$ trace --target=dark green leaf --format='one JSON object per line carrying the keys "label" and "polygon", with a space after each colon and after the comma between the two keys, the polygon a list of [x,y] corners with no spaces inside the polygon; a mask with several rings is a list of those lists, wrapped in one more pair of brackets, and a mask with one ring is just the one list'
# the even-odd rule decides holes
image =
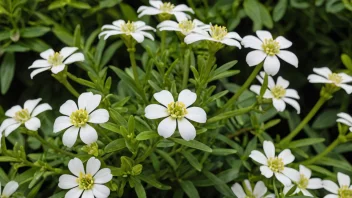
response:
{"label": "dark green leaf", "polygon": [[189,147],[193,148],[207,152],[212,152],[212,149],[206,145],[202,143],[195,140],[186,141],[186,140],[175,138],[170,138],[170,140],[174,141],[176,143]]}
{"label": "dark green leaf", "polygon": [[15,68],[15,58],[13,53],[6,53],[1,64],[0,71],[1,92],[3,94],[5,94],[8,90],[10,86],[14,76]]}

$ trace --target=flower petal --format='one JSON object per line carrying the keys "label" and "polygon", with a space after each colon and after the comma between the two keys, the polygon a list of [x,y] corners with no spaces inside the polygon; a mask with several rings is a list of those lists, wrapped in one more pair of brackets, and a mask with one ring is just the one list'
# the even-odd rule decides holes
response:
{"label": "flower petal", "polygon": [[177,120],[178,124],[178,129],[180,134],[183,139],[187,141],[192,140],[196,137],[196,130],[194,126],[188,120],[184,118]]}
{"label": "flower petal", "polygon": [[282,100],[296,109],[298,115],[299,113],[300,115],[300,106],[298,102],[297,101],[290,98],[283,98]]}
{"label": "flower petal", "polygon": [[325,196],[323,197],[325,198],[339,198],[339,196],[334,194],[329,194]]}
{"label": "flower petal", "polygon": [[243,184],[244,182],[244,188],[248,191],[252,193],[253,193],[253,191],[250,183],[248,179],[244,180]]}
{"label": "flower petal", "polygon": [[82,161],[78,158],[73,158],[75,159],[71,159],[68,164],[68,167],[71,172],[72,173],[78,177],[80,176],[80,173],[86,174],[85,173]]}
{"label": "flower petal", "polygon": [[92,98],[93,94],[92,92],[86,92],[84,93],[83,93],[79,96],[78,101],[78,108],[81,109],[86,109],[86,108],[91,101],[91,96]]}
{"label": "flower petal", "polygon": [[36,68],[40,68],[49,67],[52,65],[46,60],[41,59],[39,60],[34,61],[32,65],[31,66],[30,65],[28,69]]}
{"label": "flower petal", "polygon": [[89,100],[89,101],[86,105],[86,109],[88,113],[90,113],[99,106],[99,105],[101,101],[101,95],[97,94],[93,95],[92,95]]}
{"label": "flower petal", "polygon": [[114,21],[111,23],[115,26],[119,27],[123,24],[125,24],[125,21],[121,19]]}
{"label": "flower petal", "polygon": [[21,123],[19,123],[11,125],[6,128],[4,133],[6,137],[20,126],[21,126]]}
{"label": "flower petal", "polygon": [[79,49],[76,47],[65,47],[60,50],[60,54],[63,58],[63,60],[65,59]]}
{"label": "flower petal", "polygon": [[149,0],[149,4],[153,6],[154,7],[159,9],[162,4],[163,6],[163,2],[158,0]]}
{"label": "flower petal", "polygon": [[167,117],[160,122],[158,126],[158,134],[163,137],[166,138],[170,137],[175,132],[176,128],[176,120],[170,117]]}
{"label": "flower petal", "polygon": [[21,106],[17,105],[10,108],[10,109],[5,112],[5,115],[9,117],[15,117],[16,112],[20,111],[21,110],[22,110]]}
{"label": "flower petal", "polygon": [[246,195],[241,185],[237,183],[235,183],[231,188],[234,194],[239,198],[245,198],[246,196]]}
{"label": "flower petal", "polygon": [[149,119],[156,119],[165,117],[169,116],[169,113],[167,112],[167,108],[163,106],[156,104],[150,104],[152,105],[148,105],[145,109],[145,117]]}
{"label": "flower petal", "polygon": [[251,151],[251,152],[249,156],[253,160],[261,164],[266,165],[267,165],[267,157],[262,153],[256,150],[255,150]]}
{"label": "flower petal", "polygon": [[77,177],[70,175],[66,174],[59,176],[59,185],[58,183],[59,188],[64,189],[70,189],[75,187],[79,185],[78,184],[76,180],[77,180]]}
{"label": "flower petal", "polygon": [[240,50],[241,48],[241,44],[237,41],[233,39],[225,38],[222,40],[221,39],[221,43],[222,43],[229,46],[235,46],[239,48]]}
{"label": "flower petal", "polygon": [[323,188],[322,181],[321,179],[317,178],[313,178],[309,180],[307,187],[307,189],[318,189]]}
{"label": "flower petal", "polygon": [[260,40],[264,42],[266,38],[267,39],[272,39],[272,36],[270,32],[263,30],[260,30],[256,31],[256,33]]}
{"label": "flower petal", "polygon": [[138,33],[131,33],[131,35],[138,43],[142,43],[144,40],[144,36],[142,34]]}
{"label": "flower petal", "polygon": [[110,193],[110,189],[107,187],[103,185],[97,184],[95,184],[92,190],[95,197],[100,198],[105,198],[109,197]]}
{"label": "flower petal", "polygon": [[65,115],[70,116],[73,112],[78,110],[78,108],[76,104],[73,100],[68,100],[62,105],[61,106],[59,112]]}
{"label": "flower petal", "polygon": [[352,76],[350,76],[344,73],[339,73],[338,75],[342,77],[342,82],[340,83],[347,83],[352,82]]}
{"label": "flower petal", "polygon": [[172,92],[170,92],[166,90],[161,90],[163,91],[158,92],[153,95],[156,100],[161,104],[165,106],[165,107],[172,102],[174,102],[174,99],[171,93]]}
{"label": "flower petal", "polygon": [[277,80],[277,83],[276,84],[281,86],[286,89],[289,85],[289,81],[286,80],[280,76],[279,76]]}
{"label": "flower petal", "polygon": [[121,30],[120,27],[118,27],[114,25],[103,25],[101,29],[102,30],[113,30],[120,31]]}
{"label": "flower petal", "polygon": [[322,183],[324,189],[332,193],[337,194],[338,192],[339,187],[338,186],[337,184],[329,180],[323,180]]}
{"label": "flower petal", "polygon": [[347,125],[351,125],[352,127],[352,118],[349,114],[342,112],[340,113],[338,113],[337,116],[344,119],[350,123],[350,124]]}
{"label": "flower petal", "polygon": [[76,62],[81,62],[85,60],[83,53],[76,53],[72,55],[67,58],[63,63],[66,64],[70,64]]}
{"label": "flower petal", "polygon": [[51,69],[51,67],[45,67],[47,68],[42,68],[33,70],[30,75],[31,79],[35,78],[33,77],[40,73],[47,70]]}
{"label": "flower petal", "polygon": [[286,149],[282,151],[278,156],[278,157],[282,159],[284,164],[286,165],[289,164],[294,161],[295,157],[291,152],[290,149]]}
{"label": "flower petal", "polygon": [[264,70],[268,75],[272,75],[273,76],[277,74],[280,68],[280,64],[279,59],[275,56],[267,56],[264,62]]}
{"label": "flower petal", "polygon": [[45,111],[50,110],[52,110],[52,107],[48,104],[47,103],[43,103],[43,104],[38,105],[33,111],[31,115],[33,117],[34,117]]}
{"label": "flower petal", "polygon": [[82,198],[95,198],[92,190],[84,190],[82,196]]}
{"label": "flower petal", "polygon": [[281,59],[297,68],[298,66],[298,60],[297,56],[293,53],[285,50],[279,50],[281,51],[277,54],[275,54],[281,58]]}
{"label": "flower petal", "polygon": [[40,120],[38,118],[34,117],[31,118],[27,121],[25,123],[25,127],[30,130],[35,131],[36,131],[40,128],[41,124]]}
{"label": "flower petal", "polygon": [[201,34],[197,33],[190,33],[192,34],[188,34],[184,39],[184,42],[187,44],[192,44],[192,43],[204,40],[210,40],[210,36],[208,35]]}
{"label": "flower petal", "polygon": [[272,99],[273,105],[278,112],[283,112],[285,110],[286,106],[285,102],[281,99],[278,99],[274,98]]}
{"label": "flower petal", "polygon": [[91,157],[88,161],[86,167],[86,173],[88,174],[95,175],[100,168],[101,164],[101,162],[97,159],[95,157]]}
{"label": "flower petal", "polygon": [[244,47],[246,48],[250,48],[260,50],[264,49],[262,47],[263,42],[261,40],[254,36],[250,35],[251,36],[245,36],[242,40],[241,42]]}
{"label": "flower petal", "polygon": [[[346,120],[341,118],[340,118],[335,121],[346,125],[352,127],[352,124]],[[1,131],[1,130],[0,129],[0,131]]]}
{"label": "flower petal", "polygon": [[[143,10],[139,9],[136,11],[141,11],[141,12],[138,16],[138,18],[140,18],[144,16],[145,15],[156,15],[162,13],[159,9],[154,8],[150,7],[143,7],[144,8]],[[139,7],[141,8],[143,6]]]}
{"label": "flower petal", "polygon": [[289,178],[293,181],[297,183],[299,182],[300,178],[300,173],[296,170],[292,168],[285,167],[283,171],[282,170],[282,174],[283,174]]}
{"label": "flower petal", "polygon": [[108,121],[109,119],[109,114],[107,110],[103,109],[98,109],[94,111],[89,115],[89,119],[88,122],[93,123],[104,123]]}
{"label": "flower petal", "polygon": [[179,24],[177,22],[169,20],[165,20],[167,21],[164,21],[158,24],[157,27],[158,28],[166,27],[179,28]]}
{"label": "flower petal", "polygon": [[40,55],[42,58],[47,60],[48,59],[50,58],[48,57],[55,54],[55,51],[53,49],[49,49],[41,53],[40,54]]}
{"label": "flower petal", "polygon": [[308,76],[308,79],[310,83],[331,83],[331,81],[321,76],[314,74],[312,74]]}
{"label": "flower petal", "polygon": [[246,57],[246,61],[249,66],[253,66],[257,65],[263,61],[267,56],[267,54],[260,50],[255,50],[250,52],[249,52]]}
{"label": "flower petal", "polygon": [[275,177],[285,186],[288,186],[292,184],[290,179],[286,176],[280,173],[275,173]]}
{"label": "flower petal", "polygon": [[347,175],[340,172],[338,172],[337,175],[338,182],[340,187],[345,186],[350,186],[351,180],[350,182],[350,177]]}
{"label": "flower petal", "polygon": [[54,127],[53,132],[56,133],[73,125],[71,122],[70,117],[66,116],[61,116],[57,118],[56,119],[54,122]]}
{"label": "flower petal", "polygon": [[271,178],[273,175],[274,174],[272,170],[267,166],[260,166],[260,168],[261,174],[267,178]]}
{"label": "flower petal", "polygon": [[12,181],[8,182],[5,186],[3,190],[2,195],[6,197],[9,197],[18,189],[19,185],[16,181]]}
{"label": "flower petal", "polygon": [[292,47],[292,42],[288,40],[284,37],[283,36],[279,36],[274,40],[278,42],[279,42],[280,49],[285,49],[290,47],[291,45]]}
{"label": "flower petal", "polygon": [[179,102],[183,102],[185,105],[187,107],[191,105],[196,101],[197,97],[196,93],[193,92],[187,89],[182,90],[179,94],[178,99]]}
{"label": "flower petal", "polygon": [[51,67],[51,69],[52,73],[56,74],[59,73],[64,70],[66,65],[64,64],[60,64],[62,65],[59,65]]}
{"label": "flower petal", "polygon": [[207,119],[207,117],[206,113],[202,108],[198,107],[190,107],[192,108],[188,108],[187,111],[188,113],[184,116],[187,118],[193,121],[200,123],[205,123]]}
{"label": "flower petal", "polygon": [[320,68],[313,68],[313,71],[318,74],[326,78],[328,78],[331,73],[332,75],[332,71],[327,67],[324,67]]}
{"label": "flower petal", "polygon": [[143,36],[148,38],[153,41],[154,41],[154,39],[153,35],[147,32],[141,31],[139,32],[137,33],[139,33],[143,35]]}
{"label": "flower petal", "polygon": [[176,6],[173,8],[173,11],[182,12],[190,12],[194,14],[194,13],[193,9],[184,4],[180,4]]}
{"label": "flower petal", "polygon": [[342,84],[338,85],[338,86],[345,90],[347,94],[351,94],[352,92],[352,86],[351,85]]}
{"label": "flower petal", "polygon": [[99,34],[98,37],[99,38],[101,38],[101,36],[104,36],[104,40],[109,39],[107,38],[113,35],[118,35],[123,34],[123,32],[114,30],[107,30],[109,31],[104,31]]}
{"label": "flower petal", "polygon": [[111,173],[111,170],[108,168],[104,168],[100,170],[94,175],[94,183],[99,184],[101,184],[109,182],[112,178],[113,177]]}
{"label": "flower petal", "polygon": [[264,182],[260,181],[258,181],[255,186],[254,189],[253,194],[258,198],[260,198],[264,196],[264,195],[267,191],[267,187],[265,186]]}
{"label": "flower petal", "polygon": [[79,198],[81,195],[83,191],[83,190],[78,187],[76,187],[70,190],[65,194],[65,198]]}
{"label": "flower petal", "polygon": [[297,99],[300,99],[300,96],[299,96],[297,91],[293,89],[286,89],[286,95],[284,96]]}
{"label": "flower petal", "polygon": [[27,100],[24,104],[24,109],[27,109],[30,114],[31,114],[34,109],[42,99],[40,98],[32,100]]}
{"label": "flower petal", "polygon": [[268,141],[264,141],[263,144],[263,148],[267,158],[271,158],[275,157],[275,147],[273,143],[274,142]]}
{"label": "flower petal", "polygon": [[310,169],[309,169],[303,165],[301,165],[300,164],[299,169],[300,174],[302,174],[308,179],[310,179],[312,173]]}
{"label": "flower petal", "polygon": [[260,94],[261,86],[257,85],[251,85],[250,90],[258,95]]}
{"label": "flower petal", "polygon": [[77,139],[79,130],[80,128],[73,126],[71,127],[64,132],[62,139],[63,144],[66,146],[70,148],[74,145]]}
{"label": "flower petal", "polygon": [[173,14],[175,17],[177,21],[181,21],[186,20],[191,18],[190,16],[182,12],[176,11],[171,11],[173,12],[169,14]]}
{"label": "flower petal", "polygon": [[314,197],[309,191],[305,189],[301,189],[301,193],[302,192],[304,196]]}
{"label": "flower petal", "polygon": [[89,144],[96,142],[98,138],[98,135],[95,129],[88,124],[84,125],[86,126],[81,127],[80,133],[80,137],[83,142],[88,145]]}
{"label": "flower petal", "polygon": [[14,124],[18,123],[15,119],[11,118],[8,118],[4,120],[1,124],[0,129],[0,133],[4,132],[2,131],[4,130],[8,127]]}
{"label": "flower petal", "polygon": [[226,36],[225,37],[225,38],[236,39],[241,41],[242,39],[238,33],[234,32],[228,32]]}

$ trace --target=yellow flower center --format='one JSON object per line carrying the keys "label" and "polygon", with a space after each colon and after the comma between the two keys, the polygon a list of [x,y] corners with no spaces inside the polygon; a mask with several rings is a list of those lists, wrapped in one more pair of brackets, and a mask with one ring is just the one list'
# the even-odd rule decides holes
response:
{"label": "yellow flower center", "polygon": [[339,84],[341,83],[343,79],[341,78],[343,77],[336,73],[332,73],[328,75],[328,79],[332,81],[334,82],[332,83]]}
{"label": "yellow flower center", "polygon": [[79,177],[76,180],[78,184],[78,187],[83,190],[89,190],[93,188],[94,184],[94,179],[92,175],[90,174],[85,174],[81,172]]}
{"label": "yellow flower center", "polygon": [[185,20],[181,22],[178,25],[180,29],[181,29],[184,34],[188,34],[189,33],[195,28],[195,24],[190,20]]}
{"label": "yellow flower center", "polygon": [[55,52],[55,54],[54,55],[50,55],[48,61],[48,62],[54,66],[62,65],[63,63],[63,56],[61,56],[59,52]]}
{"label": "yellow flower center", "polygon": [[272,96],[273,94],[274,98],[279,99],[285,96],[286,93],[286,89],[279,85],[276,86],[271,89]]}
{"label": "yellow flower center", "polygon": [[338,190],[338,194],[339,198],[352,198],[352,190],[348,188],[350,187],[346,185],[345,185],[343,186]]}
{"label": "yellow flower center", "polygon": [[284,164],[281,158],[275,157],[273,158],[269,158],[268,161],[268,167],[274,172],[282,172],[284,169]]}
{"label": "yellow flower center", "polygon": [[23,109],[21,110],[16,112],[15,115],[14,119],[18,122],[24,123],[30,119],[31,117],[29,112],[28,109]]}
{"label": "yellow flower center", "polygon": [[298,188],[302,189],[306,189],[308,185],[309,181],[308,177],[307,179],[302,173],[300,176],[300,179],[298,183],[297,184]]}
{"label": "yellow flower center", "polygon": [[73,112],[72,113],[70,117],[71,123],[76,127],[80,127],[84,126],[87,122],[89,118],[88,112],[84,109],[80,109]]}
{"label": "yellow flower center", "polygon": [[265,53],[270,56],[274,56],[274,55],[279,53],[280,51],[280,47],[279,42],[276,41],[271,38],[269,39],[265,39],[262,45],[262,48]]}
{"label": "yellow flower center", "polygon": [[185,105],[183,102],[179,102],[180,101],[176,102],[172,102],[168,104],[167,111],[170,115],[172,118],[177,119],[182,118],[188,113]]}
{"label": "yellow flower center", "polygon": [[170,12],[174,9],[175,5],[169,2],[166,2],[162,4],[159,9],[163,12],[165,13],[169,13]]}
{"label": "yellow flower center", "polygon": [[223,39],[227,34],[228,32],[226,27],[222,26],[214,25],[216,26],[211,26],[210,29],[211,29],[211,33],[210,33],[212,38],[219,41],[223,40]]}
{"label": "yellow flower center", "polygon": [[126,23],[121,25],[121,31],[126,34],[128,35],[135,32],[136,28],[135,27],[134,22],[127,21],[129,22]]}

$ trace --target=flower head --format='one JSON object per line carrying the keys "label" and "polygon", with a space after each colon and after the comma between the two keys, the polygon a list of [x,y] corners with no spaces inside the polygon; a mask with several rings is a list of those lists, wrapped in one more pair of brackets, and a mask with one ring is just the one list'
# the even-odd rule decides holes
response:
{"label": "flower head", "polygon": [[154,37],[149,33],[145,31],[149,30],[156,31],[153,27],[146,25],[145,22],[141,21],[137,21],[133,22],[128,21],[127,23],[123,20],[117,20],[112,23],[112,25],[104,25],[101,30],[107,30],[102,32],[99,35],[99,37],[104,36],[105,41],[109,36],[115,35],[130,36],[139,43],[143,42],[145,37],[150,38],[148,39],[154,40]]}
{"label": "flower head", "polygon": [[40,120],[36,117],[36,116],[45,111],[49,110],[53,109],[52,108],[49,104],[45,103],[38,105],[38,103],[42,100],[40,97],[39,99],[29,100],[26,101],[23,108],[19,105],[14,106],[5,112],[5,115],[9,117],[3,121],[0,127],[0,132],[1,134],[4,130],[5,136],[7,136],[12,132],[23,124],[29,130],[36,131],[40,128],[41,124]]}
{"label": "flower head", "polygon": [[350,178],[349,176],[342,173],[338,172],[337,177],[339,185],[329,180],[323,180],[322,183],[324,189],[334,194],[329,194],[324,197],[329,198],[348,198],[352,197],[352,187],[351,183]]}
{"label": "flower head", "polygon": [[60,50],[60,52],[56,52],[52,49],[49,49],[39,54],[44,59],[41,59],[34,61],[32,65],[28,68],[30,69],[35,68],[30,75],[32,79],[37,74],[50,69],[52,73],[56,74],[64,70],[66,65],[70,64],[75,62],[84,61],[84,57],[83,53],[73,53],[79,49],[76,47],[65,47]]}
{"label": "flower head", "polygon": [[205,31],[200,31],[189,34],[185,37],[184,42],[188,44],[203,40],[206,40],[231,46],[235,46],[241,49],[241,44],[237,41],[241,41],[242,38],[240,37],[238,33],[234,32],[228,32],[226,27],[222,26],[214,25],[210,25],[210,27],[203,30],[207,30]]}
{"label": "flower head", "polygon": [[311,174],[312,174],[311,170],[302,165],[300,165],[299,170],[299,172],[295,172],[297,173],[290,178],[294,181],[295,185],[287,186],[285,186],[284,191],[285,195],[293,186],[296,186],[297,187],[293,194],[297,194],[297,193],[301,192],[306,196],[315,197],[306,189],[318,189],[323,188],[322,184],[322,180],[318,178],[311,178]]}
{"label": "flower head", "polygon": [[272,194],[271,194],[264,196],[265,195],[267,191],[267,187],[265,185],[262,181],[258,181],[255,186],[253,190],[249,180],[244,180],[244,185],[245,191],[239,183],[235,183],[231,188],[233,192],[237,197],[238,198],[263,198],[276,197]]}
{"label": "flower head", "polygon": [[188,121],[191,120],[200,123],[205,123],[207,118],[206,117],[206,112],[202,108],[198,107],[188,107],[196,101],[197,95],[186,88],[185,90],[181,91],[178,97],[178,101],[175,102],[172,94],[168,91],[164,90],[154,94],[154,98],[163,105],[154,104],[148,105],[145,109],[145,116],[150,119],[166,118],[159,123],[158,128],[158,133],[165,138],[172,136],[176,129],[177,124],[178,125],[178,129],[182,138],[186,140],[193,140],[196,135],[196,131],[194,126]]}
{"label": "flower head", "polygon": [[261,30],[257,30],[256,33],[258,37],[252,36],[245,36],[242,40],[242,45],[247,48],[251,48],[255,50],[247,54],[246,61],[249,66],[253,66],[257,65],[263,61],[264,61],[264,69],[267,74],[272,75],[276,75],[280,68],[280,62],[278,57],[290,64],[298,68],[298,59],[295,54],[286,50],[282,50],[289,48],[293,43],[281,36],[278,37],[274,40],[270,32]]}
{"label": "flower head", "polygon": [[203,32],[209,28],[209,25],[206,25],[202,22],[196,19],[192,20],[194,21],[190,20],[186,19],[187,20],[184,20],[177,22],[169,20],[164,21],[160,23],[157,27],[161,31],[173,31],[180,32],[184,35],[186,36],[187,35],[194,32]]}
{"label": "flower head", "polygon": [[96,130],[90,125],[88,123],[98,124],[107,122],[109,119],[109,114],[107,110],[103,109],[99,109],[95,110],[99,105],[101,100],[101,95],[94,95],[90,92],[86,92],[81,94],[78,99],[78,108],[74,101],[70,100],[66,101],[60,108],[60,113],[65,115],[57,118],[54,123],[54,134],[64,129],[68,128],[65,132],[63,136],[63,144],[68,147],[72,147],[75,143],[77,139],[78,134],[80,131],[80,137],[82,141],[86,144],[90,144],[98,140],[98,136]]}
{"label": "flower head", "polygon": [[163,2],[159,0],[149,0],[149,4],[153,7],[143,6],[139,7],[137,11],[137,13],[141,13],[138,15],[139,18],[145,15],[160,15],[164,17],[162,18],[170,18],[173,14],[176,18],[178,22],[179,21],[190,19],[189,15],[184,12],[188,12],[193,13],[195,12],[185,4],[181,4],[176,6],[173,4],[169,2]]}
{"label": "flower head", "polygon": [[295,157],[294,157],[289,149],[286,149],[281,152],[278,156],[275,156],[275,148],[274,144],[270,141],[264,141],[263,143],[263,147],[265,155],[257,150],[253,150],[249,156],[253,160],[261,164],[260,168],[261,174],[265,176],[266,178],[270,178],[274,175],[280,182],[286,186],[292,185],[291,184],[291,182],[290,178],[291,178],[296,175],[297,171],[291,168],[285,167],[285,165],[289,164],[294,161]]}
{"label": "flower head", "polygon": [[58,186],[62,189],[70,189],[65,196],[67,198],[74,198],[72,197],[79,198],[82,194],[82,198],[86,198],[97,197],[107,198],[110,194],[110,189],[103,184],[109,182],[112,178],[111,169],[107,168],[100,169],[101,165],[100,161],[94,157],[91,157],[88,161],[86,165],[86,169],[85,170],[81,160],[77,158],[71,159],[68,164],[69,169],[73,175],[63,174],[65,175],[60,176]]}
{"label": "flower head", "polygon": [[[290,105],[296,109],[298,114],[300,113],[300,107],[298,103],[295,99],[299,99],[300,98],[297,91],[293,89],[286,89],[289,85],[289,81],[286,80],[280,76],[278,78],[276,84],[272,77],[268,75],[268,88],[265,92],[263,97],[266,98],[271,98],[274,106],[276,110],[280,112],[284,111],[286,107],[286,103]],[[257,94],[261,94],[260,93],[261,86],[257,85],[252,85],[249,89]],[[266,73],[262,72],[257,77],[258,80],[262,83],[263,83],[265,74]]]}
{"label": "flower head", "polygon": [[347,83],[352,82],[352,77],[344,73],[334,73],[327,67],[324,67],[320,68],[313,68],[313,71],[317,74],[312,74],[308,76],[308,79],[310,83],[319,83],[330,84],[333,86],[338,87],[343,89],[349,94],[351,94],[352,92],[352,86],[347,84]]}
{"label": "flower head", "polygon": [[340,123],[342,123],[350,127],[349,129],[351,133],[352,131],[352,117],[346,113],[340,112],[342,113],[338,113],[337,116],[339,117],[336,121]]}
{"label": "flower head", "polygon": [[4,188],[2,192],[1,189],[1,182],[0,185],[0,197],[3,198],[10,198],[11,195],[18,189],[19,185],[16,181],[11,181],[7,183]]}

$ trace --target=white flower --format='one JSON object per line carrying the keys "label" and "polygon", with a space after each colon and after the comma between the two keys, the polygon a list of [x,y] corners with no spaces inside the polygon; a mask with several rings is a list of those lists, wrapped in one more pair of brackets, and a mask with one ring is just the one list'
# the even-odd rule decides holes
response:
{"label": "white flower", "polygon": [[187,12],[194,13],[194,11],[186,5],[185,4],[181,4],[176,6],[169,2],[162,3],[164,2],[157,0],[149,0],[149,4],[153,7],[143,6],[139,7],[137,11],[137,13],[141,13],[138,16],[139,18],[145,15],[160,15],[158,14],[164,15],[162,14],[171,15],[175,15],[176,19],[180,21],[192,18],[187,14],[183,12]]}
{"label": "white flower", "polygon": [[29,100],[27,100],[24,104],[24,108],[23,108],[19,105],[14,106],[5,112],[5,115],[9,117],[3,121],[0,127],[0,132],[1,134],[4,130],[5,136],[7,136],[16,129],[23,124],[24,124],[27,129],[29,130],[36,131],[40,128],[41,124],[40,120],[36,117],[39,114],[45,111],[50,110],[52,109],[50,105],[46,103],[38,105],[38,103],[42,100],[40,97],[39,99]]}
{"label": "white flower", "polygon": [[289,179],[295,175],[296,175],[297,170],[290,168],[284,166],[294,161],[295,157],[294,157],[289,149],[286,149],[281,152],[278,156],[275,156],[275,147],[273,143],[269,141],[264,141],[263,143],[263,147],[265,155],[257,150],[253,150],[249,156],[250,157],[255,161],[261,164],[263,164],[260,168],[261,174],[265,176],[267,178],[271,178],[275,173],[275,177],[284,185],[287,186],[291,185],[291,180]]}
{"label": "white flower", "polygon": [[64,70],[65,66],[72,63],[80,61],[84,61],[84,55],[81,53],[73,53],[79,48],[75,47],[65,47],[60,50],[60,52],[56,52],[52,49],[49,49],[39,54],[44,59],[41,59],[34,61],[32,65],[28,68],[30,69],[35,68],[30,75],[32,79],[37,74],[47,70],[51,69],[52,73],[56,74]]}
{"label": "white flower", "polygon": [[[289,81],[286,80],[280,76],[278,78],[276,84],[271,76],[268,76],[268,88],[265,92],[263,97],[266,98],[271,98],[274,106],[276,110],[280,112],[284,111],[286,107],[286,103],[290,105],[296,109],[298,114],[300,113],[300,106],[296,100],[293,99],[298,99],[300,98],[297,91],[293,89],[286,89],[289,85]],[[252,85],[249,89],[259,95],[260,93],[261,86],[257,85]],[[266,73],[262,72],[257,77],[258,80],[262,83],[263,83],[265,74]]]}
{"label": "white flower", "polygon": [[141,21],[132,22],[128,21],[127,23],[123,20],[118,20],[111,23],[114,25],[103,25],[102,30],[107,30],[102,32],[99,35],[99,37],[104,36],[104,40],[113,35],[124,35],[131,36],[139,43],[143,42],[145,37],[150,38],[148,39],[154,40],[154,37],[149,33],[145,31],[149,30],[156,31],[153,27],[146,25],[145,22]]}
{"label": "white flower", "polygon": [[308,76],[308,79],[310,83],[319,83],[332,84],[343,89],[349,94],[351,94],[352,92],[352,86],[345,83],[347,83],[352,82],[352,77],[344,73],[334,73],[327,67],[324,67],[320,68],[313,68],[313,71],[317,74],[312,74]]}
{"label": "white flower", "polygon": [[352,196],[352,184],[350,187],[351,181],[350,183],[350,178],[349,176],[342,173],[338,172],[337,177],[339,185],[339,186],[335,183],[329,180],[323,180],[322,184],[325,190],[329,191],[330,192],[334,194],[329,194],[324,197],[325,198],[348,198]]}
{"label": "white flower", "polygon": [[91,126],[87,123],[93,123],[95,124],[108,122],[109,118],[109,114],[107,110],[103,109],[99,109],[95,110],[99,105],[101,100],[101,95],[94,95],[90,92],[86,92],[81,94],[78,99],[78,108],[74,100],[69,100],[64,103],[60,108],[59,112],[66,116],[61,116],[56,119],[54,123],[54,134],[64,129],[68,128],[65,132],[63,136],[63,144],[68,147],[72,147],[75,143],[77,139],[78,134],[80,131],[80,137],[82,141],[86,144],[90,144],[98,140],[98,136],[96,130]]}
{"label": "white flower", "polygon": [[267,187],[265,185],[262,181],[258,181],[255,186],[253,190],[249,180],[245,180],[244,182],[246,190],[243,190],[242,186],[238,183],[235,183],[231,188],[233,192],[237,197],[238,198],[249,198],[247,197],[254,198],[273,198],[276,196],[272,194],[271,194],[264,196],[265,195],[267,191]]}
{"label": "white flower", "polygon": [[184,20],[177,22],[169,20],[164,21],[160,23],[157,27],[161,31],[175,31],[180,32],[184,35],[187,35],[193,32],[196,32],[201,33],[209,29],[209,25],[206,25],[202,22],[196,19],[192,20]]}
{"label": "white flower", "polygon": [[196,101],[197,95],[189,90],[185,89],[179,93],[178,101],[174,103],[174,99],[172,95],[169,91],[164,90],[154,94],[154,98],[163,105],[154,104],[148,105],[145,109],[145,118],[151,119],[166,118],[161,121],[158,126],[158,131],[159,135],[165,138],[172,136],[176,129],[177,124],[178,125],[178,129],[182,138],[186,140],[193,140],[196,135],[196,129],[188,120],[192,120],[199,123],[205,123],[207,118],[206,117],[206,112],[202,108],[198,107],[188,107]]}
{"label": "white flower", "polygon": [[235,46],[241,49],[241,45],[237,40],[241,41],[242,38],[240,37],[238,33],[234,32],[228,32],[226,27],[222,26],[214,25],[216,26],[210,25],[210,29],[209,27],[206,32],[205,30],[203,33],[199,32],[192,33],[187,35],[184,40],[185,43],[190,44],[199,41],[203,40],[207,40],[224,44],[230,46]]}
{"label": "white flower", "polygon": [[91,157],[88,161],[86,165],[86,169],[85,170],[81,159],[75,158],[69,161],[68,166],[69,169],[73,175],[65,174],[60,177],[58,186],[62,189],[71,189],[66,193],[65,198],[79,198],[80,196],[83,198],[95,198],[93,197],[102,198],[107,198],[110,194],[110,189],[103,184],[109,182],[113,177],[109,168],[104,168],[99,170],[101,166],[101,162],[97,159],[95,157]]}
{"label": "white flower", "polygon": [[[318,189],[323,188],[322,184],[322,180],[318,178],[311,178],[311,174],[312,174],[311,170],[302,165],[300,165],[300,170],[291,179],[294,181],[297,187],[293,194],[297,194],[297,193],[301,192],[306,196],[315,197],[306,189]],[[285,195],[294,185],[290,186],[286,186],[285,185],[284,190]]]}
{"label": "white flower", "polygon": [[10,198],[11,195],[18,189],[19,185],[16,181],[11,181],[7,183],[4,188],[2,192],[1,189],[1,182],[0,185],[0,197],[3,198]]}
{"label": "white flower", "polygon": [[246,61],[249,66],[254,66],[260,64],[264,60],[264,71],[270,75],[276,75],[280,68],[280,62],[277,56],[288,63],[298,68],[298,59],[296,55],[286,50],[281,50],[289,48],[293,43],[281,36],[278,37],[274,40],[270,32],[261,30],[257,30],[256,33],[258,37],[252,36],[245,36],[242,40],[242,45],[247,48],[251,48],[255,50],[247,54]]}
{"label": "white flower", "polygon": [[338,113],[337,116],[339,117],[336,121],[340,123],[342,123],[350,127],[349,129],[351,133],[352,131],[352,117],[346,113],[340,112],[342,113]]}

